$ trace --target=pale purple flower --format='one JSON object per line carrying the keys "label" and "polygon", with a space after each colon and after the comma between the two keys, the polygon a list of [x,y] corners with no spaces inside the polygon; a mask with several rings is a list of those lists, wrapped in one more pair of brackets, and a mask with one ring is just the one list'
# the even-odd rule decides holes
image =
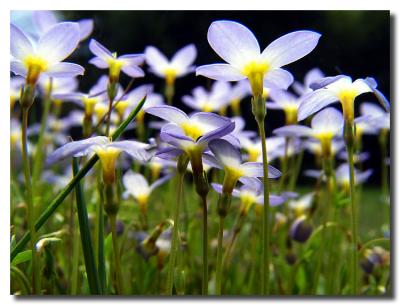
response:
{"label": "pale purple flower", "polygon": [[150,66],[150,71],[159,77],[164,78],[168,84],[173,84],[176,78],[181,77],[189,73],[193,72],[195,67],[192,65],[197,55],[197,51],[194,44],[190,44],[177,51],[170,61],[169,59],[156,48],[154,46],[150,46],[146,47],[145,52],[146,63]]}
{"label": "pale purple flower", "polygon": [[339,75],[334,77],[329,77],[323,78],[316,82],[312,83],[310,87],[315,91],[307,94],[301,98],[301,103],[298,112],[298,120],[301,121],[325,107],[331,104],[339,101],[342,105],[343,112],[346,119],[352,121],[354,118],[354,99],[361,94],[368,92],[372,92],[372,89],[369,83],[364,79],[358,79],[353,82],[350,76]]}
{"label": "pale purple flower", "polygon": [[390,103],[383,93],[377,89],[378,85],[375,79],[371,77],[367,77],[365,80],[370,86],[382,107],[384,108],[386,112],[390,112]]}
{"label": "pale purple flower", "polygon": [[269,96],[272,101],[265,104],[268,109],[275,109],[283,110],[285,114],[286,124],[287,125],[293,124],[297,123],[297,116],[298,110],[300,103],[300,99],[291,93],[287,91],[279,89],[274,89],[269,91]]}
{"label": "pale purple flower", "polygon": [[[237,148],[227,141],[223,139],[214,139],[209,142],[209,147],[213,155],[206,153],[204,154],[204,158],[211,166],[222,169],[224,170],[226,175],[225,182],[229,179],[236,182],[238,180],[243,181],[243,178],[252,177],[254,178],[259,177],[263,177],[263,164],[260,162],[243,162],[241,154]],[[280,171],[272,166],[268,165],[269,174],[268,178],[276,178],[281,175]]]}
{"label": "pale purple flower", "polygon": [[[263,184],[260,180],[256,179],[247,179],[243,185],[238,188],[234,188],[232,192],[232,196],[240,199],[242,203],[247,205],[248,210],[251,206],[251,205],[255,204],[264,205]],[[269,196],[269,202],[271,207],[279,206],[287,200],[284,197],[271,194]],[[222,184],[212,183],[212,187],[217,193],[222,194],[223,190]]]}
{"label": "pale purple flower", "polygon": [[[354,163],[360,163],[364,162],[369,159],[370,155],[368,152],[361,152],[353,155]],[[338,154],[338,158],[341,160],[348,161],[348,155],[346,151],[343,151]]]}
{"label": "pale purple flower", "polygon": [[177,108],[171,106],[164,105],[160,106],[156,106],[146,109],[146,112],[170,122],[162,127],[160,136],[163,141],[175,147],[175,152],[173,149],[170,153],[175,154],[184,151],[190,155],[193,151],[202,152],[206,148],[209,141],[216,138],[220,138],[229,134],[234,128],[234,122],[226,118],[213,113],[198,112],[189,117],[184,112]]}
{"label": "pale purple flower", "polygon": [[[319,158],[322,154],[322,149],[321,145],[318,140],[314,139],[315,138],[311,138],[307,140],[303,142],[303,144],[306,150],[312,154],[313,154]],[[334,138],[331,143],[331,150],[332,156],[334,156],[340,152],[345,146],[343,139],[339,138],[336,139]]]}
{"label": "pale purple flower", "polygon": [[79,27],[77,23],[67,22],[63,22],[53,26],[41,35],[38,41],[33,41],[29,38],[17,27],[12,24],[10,26],[10,46],[12,58],[10,65],[11,71],[17,75],[23,76],[29,84],[35,84],[42,73],[52,77],[73,77],[77,75],[83,75],[85,69],[79,65],[62,61],[70,55],[76,48],[79,42]]}
{"label": "pale purple flower", "polygon": [[[350,185],[350,176],[349,165],[348,163],[344,163],[339,166],[335,171],[336,175],[336,180],[338,184],[347,190],[349,189]],[[362,183],[366,182],[373,172],[373,170],[371,169],[364,171],[360,171],[356,169],[355,170],[354,175],[355,181],[355,185],[364,184]]]}
{"label": "pale purple flower", "polygon": [[280,68],[303,57],[312,51],[316,46],[321,35],[315,32],[309,31],[298,31],[290,33],[279,38],[270,44],[261,52],[260,47],[257,40],[251,31],[243,25],[237,22],[225,20],[213,22],[209,28],[207,37],[209,43],[214,50],[226,63],[216,64],[201,66],[196,69],[196,74],[205,76],[212,79],[224,81],[237,81],[245,79],[249,79],[252,89],[254,95],[259,97],[262,93],[264,79],[268,80],[277,86],[287,88],[293,81],[292,75],[286,71]]}
{"label": "pale purple flower", "polygon": [[117,57],[117,53],[112,53],[105,47],[94,39],[91,39],[89,46],[90,51],[97,57],[92,58],[89,62],[90,63],[101,69],[109,69],[109,74],[111,79],[117,81],[121,70],[130,77],[134,78],[143,77],[145,72],[139,67],[144,61],[144,54],[129,54],[118,56]]}
{"label": "pale purple flower", "polygon": [[292,210],[293,210],[296,215],[300,215],[302,214],[307,210],[311,208],[313,202],[314,196],[314,192],[312,192],[301,196],[300,198],[290,200],[288,203],[288,207]]}
{"label": "pale purple flower", "polygon": [[208,91],[204,88],[199,86],[192,90],[192,96],[186,95],[182,97],[183,103],[195,110],[206,112],[217,112],[227,107],[230,102],[230,85],[226,82],[217,81],[213,83],[210,91]]}
{"label": "pale purple flower", "polygon": [[237,138],[239,139],[243,138],[250,139],[255,138],[257,135],[256,131],[244,130],[245,126],[245,121],[242,117],[238,116],[235,116],[230,119],[235,122],[235,129],[233,130],[231,134]]}
{"label": "pale purple flower", "polygon": [[[39,36],[46,31],[56,24],[60,22],[60,21],[56,13],[52,11],[39,10],[35,10],[32,14],[33,20],[37,30]],[[83,19],[75,22],[79,25],[80,42],[84,40],[92,33],[94,25],[92,19]]]}
{"label": "pale purple flower", "polygon": [[292,86],[295,93],[299,95],[300,96],[302,96],[313,91],[310,87],[311,84],[325,77],[324,73],[318,68],[314,68],[309,71],[305,75],[303,83],[302,83],[295,81],[294,82]]}
{"label": "pale purple flower", "polygon": [[41,89],[44,94],[46,94],[50,89],[50,85],[51,87],[51,95],[54,99],[54,95],[59,94],[66,94],[74,92],[78,87],[78,81],[75,77],[69,78],[53,78],[46,75],[41,75],[38,81],[39,88]]}
{"label": "pale purple flower", "polygon": [[361,120],[361,122],[364,122],[370,126],[369,130],[370,135],[373,131],[375,131],[383,129],[390,130],[390,112],[386,112],[386,111],[377,105],[369,102],[364,102],[366,103],[361,104],[360,109],[361,115],[366,117],[369,119],[365,120]]}
{"label": "pale purple flower", "polygon": [[147,180],[144,176],[139,173],[135,173],[130,170],[123,175],[122,180],[123,184],[126,190],[124,196],[130,195],[141,204],[147,204],[149,197],[153,190],[167,181],[171,179],[172,175],[167,175],[162,178],[157,180],[150,185]]}

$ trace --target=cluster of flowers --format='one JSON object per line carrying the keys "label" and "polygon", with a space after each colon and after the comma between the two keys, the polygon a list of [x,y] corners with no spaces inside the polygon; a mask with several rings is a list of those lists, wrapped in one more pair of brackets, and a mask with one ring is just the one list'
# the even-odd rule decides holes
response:
{"label": "cluster of flowers", "polygon": [[[52,12],[38,12],[33,13],[39,30],[29,34],[11,23],[11,72],[16,75],[11,78],[11,110],[14,111],[16,101],[20,101],[21,109],[28,111],[37,92],[44,97],[45,102],[52,104],[52,111],[44,111],[45,123],[30,126],[25,132],[25,136],[38,135],[42,141],[35,146],[28,143],[28,151],[32,157],[46,159],[43,165],[39,164],[39,175],[63,188],[72,177],[72,173],[68,168],[62,176],[49,169],[41,171],[40,166],[49,167],[67,158],[98,155],[102,166],[102,179],[106,200],[104,207],[112,222],[118,211],[114,187],[119,179],[116,171],[121,165],[125,199],[132,196],[139,205],[143,221],[143,229],[147,230],[147,207],[151,191],[177,174],[181,178],[187,170],[192,174],[197,193],[205,202],[204,214],[207,215],[208,206],[206,200],[210,185],[220,195],[218,213],[222,220],[228,212],[232,195],[241,199],[240,215],[245,216],[252,205],[265,210],[265,203],[273,207],[287,202],[292,216],[276,213],[275,225],[291,221],[290,235],[295,241],[304,242],[311,233],[305,224],[312,213],[314,192],[300,197],[294,191],[304,149],[314,154],[317,164],[322,169],[308,170],[304,173],[321,181],[334,180],[347,195],[352,193],[353,184],[363,183],[372,174],[371,170],[354,170],[354,163],[358,164],[368,159],[368,153],[362,151],[362,134],[379,134],[386,138],[390,127],[389,102],[377,88],[377,82],[370,77],[353,81],[349,76],[342,75],[327,77],[317,68],[310,70],[302,82],[295,81],[291,73],[281,68],[309,54],[317,45],[321,35],[312,31],[298,31],[287,34],[273,41],[261,52],[258,41],[250,30],[241,24],[233,21],[214,21],[209,28],[207,38],[211,47],[226,62],[197,67],[193,66],[197,53],[195,45],[191,44],[180,49],[170,60],[155,47],[149,45],[143,53],[121,55],[111,51],[92,38],[88,46],[94,57],[88,62],[99,69],[108,70],[88,92],[79,92],[77,76],[84,75],[85,67],[72,63],[64,62],[92,32],[93,23],[90,19],[74,22],[60,22]],[[253,111],[258,123],[265,118],[266,111],[284,111],[285,126],[275,129],[271,138],[245,129],[248,118],[241,117],[240,102],[252,95]],[[195,111],[189,115],[173,105],[177,100],[174,94],[176,79],[194,73],[215,80],[209,90],[200,86],[193,89],[191,93],[182,97],[182,102]],[[168,275],[167,285],[172,285],[173,269],[178,240],[178,218],[174,218],[173,233],[164,238],[159,238],[161,228],[154,237],[151,233],[141,239],[147,243],[141,251],[150,255],[148,243],[156,241],[160,251],[166,248],[171,252],[171,271]],[[131,83],[125,90],[119,83],[121,72],[133,79],[145,77],[144,63],[149,67],[148,71],[165,80],[165,97],[153,91],[153,85],[147,84],[131,89]],[[113,140],[110,136],[138,106],[145,101],[129,128],[136,129],[137,139]],[[11,120],[11,144],[13,148],[23,149],[19,140],[25,129],[16,118]],[[361,104],[359,117],[355,117],[354,101],[357,96],[369,92],[374,93],[382,107],[368,101]],[[121,152],[125,152],[137,163],[152,169],[147,176],[132,170],[132,162],[118,163]],[[207,172],[212,168],[220,169],[225,173],[223,184],[209,183]],[[70,141],[69,132],[72,127],[82,127],[83,140]],[[61,105],[65,102],[73,102],[78,108],[61,117]],[[279,186],[272,195],[266,186],[269,178],[275,179],[280,177]],[[265,167],[267,161],[281,160],[281,171],[270,165]],[[153,121],[145,127],[145,113],[164,121]],[[217,264],[216,292],[220,294],[221,276]],[[117,278],[117,293],[123,293],[123,281]],[[344,162],[334,169],[333,160],[337,157]],[[328,105],[341,102],[342,112]],[[157,131],[156,138],[149,138],[151,128]],[[312,117],[310,126],[299,123]],[[208,277],[203,287],[208,289]],[[227,117],[228,112],[234,116]]]}

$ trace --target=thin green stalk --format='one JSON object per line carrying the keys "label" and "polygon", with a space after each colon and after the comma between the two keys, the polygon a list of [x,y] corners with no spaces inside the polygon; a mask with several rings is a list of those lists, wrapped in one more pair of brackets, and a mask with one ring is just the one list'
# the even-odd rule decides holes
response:
{"label": "thin green stalk", "polygon": [[219,219],[219,223],[218,240],[217,254],[216,271],[216,292],[215,290],[216,295],[221,295],[222,283],[222,274],[223,266],[222,261],[223,255],[222,257],[223,247],[223,237],[224,221],[225,217],[220,215]]}
{"label": "thin green stalk", "polygon": [[296,159],[294,171],[291,177],[288,190],[290,191],[294,191],[298,178],[301,168],[303,158],[304,154],[304,148],[301,148],[301,150],[298,155],[297,158],[293,158],[295,161]]}
{"label": "thin green stalk", "polygon": [[261,283],[261,291],[262,295],[269,295],[270,261],[270,229],[269,231],[270,221],[269,219],[270,215],[269,192],[268,169],[268,163],[267,154],[266,139],[264,121],[258,121],[258,125],[262,146],[263,163],[264,187],[264,194],[263,217],[262,246]]}
{"label": "thin green stalk", "polygon": [[[97,154],[95,155],[90,159],[89,159],[76,175],[71,180],[63,190],[48,204],[46,209],[41,215],[34,225],[34,229],[37,231],[45,224],[50,217],[74,188],[77,183],[85,176],[98,160]],[[130,114],[127,118],[117,129],[112,136],[112,140],[115,141],[120,136],[142,107],[145,101],[145,97],[138,105]],[[27,232],[16,245],[11,251],[10,260],[11,262],[18,253],[22,251],[25,246],[31,239],[31,232]]]}
{"label": "thin green stalk", "polygon": [[285,136],[285,141],[284,156],[281,163],[282,167],[282,175],[279,182],[279,189],[278,193],[282,192],[287,177],[288,163],[288,151],[290,138],[286,137]]}
{"label": "thin green stalk", "polygon": [[178,235],[179,229],[179,215],[182,198],[183,183],[184,175],[183,173],[178,173],[177,197],[174,212],[174,216],[173,221],[174,221],[172,241],[170,253],[170,259],[168,269],[167,279],[166,286],[166,295],[173,295],[173,278],[175,266],[176,259],[179,243]]}
{"label": "thin green stalk", "polygon": [[72,256],[72,262],[71,283],[71,295],[75,295],[77,294],[78,286],[78,279],[79,261],[80,251],[78,233],[76,229],[74,228],[73,242],[72,249],[73,247]]}
{"label": "thin green stalk", "polygon": [[45,133],[47,124],[47,120],[50,110],[51,102],[52,82],[52,78],[50,81],[50,86],[43,101],[44,106],[41,121],[37,145],[36,146],[35,156],[33,165],[32,176],[32,185],[36,188],[38,180],[40,179],[40,175],[42,170],[44,158],[45,158],[45,149],[44,145]]}
{"label": "thin green stalk", "polygon": [[100,165],[97,169],[97,180],[98,184],[99,200],[97,203],[96,210],[97,214],[96,231],[95,238],[97,242],[97,249],[96,247],[97,253],[97,262],[99,278],[99,283],[102,294],[106,294],[106,270],[105,263],[104,240],[104,201],[102,177]]}
{"label": "thin green stalk", "polygon": [[202,196],[203,212],[203,268],[202,289],[202,294],[207,296],[208,292],[208,225],[207,218],[208,220],[207,207],[207,203],[206,196]]}
{"label": "thin green stalk", "polygon": [[[88,217],[85,199],[82,190],[81,183],[78,182],[75,187],[77,208],[78,220],[79,224],[80,236],[85,265],[89,286],[91,294],[101,294],[98,271],[95,263],[95,259],[92,242],[91,233]],[[75,157],[73,160],[73,173],[75,177],[78,173],[79,169],[77,160]],[[76,238],[75,237],[74,248],[79,246],[79,243],[76,247],[75,242],[80,239]],[[77,231],[75,231],[77,236]]]}
{"label": "thin green stalk", "polygon": [[23,108],[22,111],[22,158],[24,174],[25,181],[28,221],[28,225],[30,236],[32,236],[30,245],[32,252],[32,285],[34,294],[41,294],[40,282],[41,278],[40,273],[39,257],[35,247],[36,241],[36,230],[34,220],[34,211],[32,193],[31,175],[30,170],[30,166],[27,143],[27,128],[28,124],[29,108]]}
{"label": "thin green stalk", "polygon": [[[381,181],[382,197],[386,199],[389,195],[388,180],[388,168],[386,163],[387,147],[387,131],[388,130],[385,129],[381,130],[379,135],[379,139],[381,154]],[[389,219],[390,221],[390,216]]]}
{"label": "thin green stalk", "polygon": [[354,158],[353,147],[347,146],[348,158],[349,162],[350,182],[350,188],[349,188],[351,204],[351,222],[352,238],[351,261],[351,292],[354,296],[359,294],[358,276],[358,268],[359,264],[357,243],[358,241],[358,225],[357,208],[355,196],[355,183],[354,162]]}
{"label": "thin green stalk", "polygon": [[118,237],[116,231],[116,215],[109,215],[109,218],[112,236],[112,241],[113,245],[115,269],[116,283],[116,288],[117,294],[122,295],[123,293],[123,284],[121,267],[120,258],[120,254],[118,244]]}

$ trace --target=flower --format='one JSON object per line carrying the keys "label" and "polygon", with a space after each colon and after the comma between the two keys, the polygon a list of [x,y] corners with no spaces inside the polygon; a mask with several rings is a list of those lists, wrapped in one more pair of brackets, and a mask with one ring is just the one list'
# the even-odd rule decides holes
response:
{"label": "flower", "polygon": [[[243,178],[248,177],[263,177],[263,164],[258,162],[247,162],[243,163],[242,157],[239,150],[226,140],[222,139],[214,139],[209,142],[209,147],[213,155],[209,154],[204,154],[204,157],[211,166],[218,168],[223,169],[225,173],[224,183],[222,193],[232,193],[234,187],[237,181],[239,180],[243,181]],[[268,164],[269,174],[268,178],[276,178],[281,175],[280,171]]]}
{"label": "flower", "polygon": [[10,48],[12,57],[10,65],[11,71],[17,75],[23,76],[26,80],[27,84],[35,85],[38,80],[40,75],[43,73],[51,77],[72,77],[78,75],[83,75],[85,69],[79,65],[62,61],[70,55],[77,48],[79,41],[79,27],[77,23],[69,22],[62,22],[53,26],[41,35],[37,42],[33,42],[19,28],[12,24],[10,26],[11,39],[10,44]]}
{"label": "flower", "polygon": [[191,91],[193,96],[186,95],[182,97],[182,102],[193,109],[205,112],[217,112],[223,109],[229,104],[230,100],[230,85],[226,82],[222,82],[218,81],[214,82],[209,92],[202,87],[197,87]]}
{"label": "flower", "polygon": [[150,71],[161,78],[165,78],[167,84],[172,85],[177,77],[181,77],[185,75],[194,71],[194,66],[192,66],[197,54],[196,48],[194,44],[190,44],[177,51],[170,61],[168,60],[165,55],[161,53],[158,49],[153,46],[146,47],[145,52],[145,56],[146,62],[150,67]]}
{"label": "flower", "polygon": [[[67,78],[52,78],[46,75],[41,75],[38,81],[39,88],[41,89],[44,95],[48,94],[51,88],[51,97],[52,95],[53,99],[55,94],[66,94],[74,92],[77,89],[78,85],[78,81],[75,77]],[[59,102],[60,100],[56,99],[55,100]]]}
{"label": "flower", "polygon": [[103,180],[105,184],[112,184],[115,180],[115,167],[116,161],[121,152],[123,151],[127,153],[132,157],[140,161],[144,161],[149,160],[151,156],[145,149],[150,147],[148,144],[130,140],[111,142],[109,138],[104,136],[95,137],[78,141],[73,141],[62,146],[49,155],[47,159],[47,165],[50,165],[62,159],[73,156],[78,157],[85,156],[95,152],[99,158],[103,167]]}
{"label": "flower", "polygon": [[[350,178],[349,165],[348,163],[344,163],[339,166],[336,170],[336,180],[338,184],[339,185],[346,191],[348,192],[350,188]],[[356,169],[355,170],[354,176],[355,180],[355,185],[358,185],[363,183],[367,181],[370,176],[372,175],[373,171],[372,169],[367,170],[362,172]]]}
{"label": "flower", "polygon": [[292,86],[295,93],[299,95],[300,96],[302,96],[313,91],[310,87],[311,84],[325,77],[324,73],[318,68],[314,68],[309,71],[306,74],[302,85],[300,82],[294,81]]}
{"label": "flower", "polygon": [[375,104],[368,102],[366,102],[360,105],[360,111],[363,117],[367,117],[367,120],[361,120],[362,127],[358,126],[361,124],[357,124],[357,128],[361,128],[366,127],[362,122],[368,124],[370,128],[367,127],[369,134],[376,134],[378,130],[384,129],[385,130],[390,130],[390,112],[386,112],[380,107]]}
{"label": "flower", "polygon": [[[35,10],[32,14],[33,20],[36,27],[39,35],[40,35],[59,22],[57,15],[52,11],[39,10]],[[80,41],[84,40],[92,33],[94,24],[92,19],[83,19],[75,22],[79,25],[79,33]]]}
{"label": "flower", "polygon": [[286,121],[286,125],[297,124],[297,117],[298,109],[300,104],[300,100],[295,96],[289,92],[281,89],[277,89],[275,90],[270,90],[269,95],[273,102],[267,102],[266,105],[268,109],[280,109],[284,111]]}
{"label": "flower", "polygon": [[201,66],[196,69],[196,75],[202,75],[212,79],[226,81],[238,81],[247,78],[250,82],[254,96],[261,96],[263,89],[263,82],[265,78],[280,87],[286,87],[292,83],[293,79],[290,73],[280,68],[303,57],[312,51],[316,46],[321,35],[312,31],[298,31],[290,33],[279,38],[270,44],[261,52],[260,47],[254,35],[248,28],[237,22],[225,20],[213,22],[209,28],[207,37],[210,45],[219,56],[228,63],[224,63]]}
{"label": "flower", "polygon": [[297,137],[310,137],[319,140],[321,144],[322,154],[325,157],[330,157],[332,154],[332,139],[338,136],[342,135],[343,126],[344,122],[341,112],[333,108],[326,108],[314,116],[311,123],[311,128],[306,126],[298,125],[290,125],[279,128],[274,130],[274,134],[282,136]]}
{"label": "flower", "polygon": [[369,83],[363,79],[358,79],[353,82],[350,76],[339,75],[334,77],[329,77],[323,78],[318,81],[311,84],[311,87],[314,91],[302,97],[300,106],[298,112],[298,120],[301,121],[325,107],[339,100],[342,105],[343,113],[346,120],[352,122],[354,119],[354,101],[357,96],[367,92],[372,92],[372,89]]}
{"label": "flower", "polygon": [[121,70],[130,77],[134,78],[143,77],[145,72],[138,66],[143,63],[144,59],[144,54],[129,54],[118,56],[116,52],[112,53],[105,47],[94,39],[91,39],[89,46],[90,51],[96,56],[88,62],[101,69],[109,69],[109,78],[112,83],[118,82]]}
{"label": "flower", "polygon": [[288,202],[288,207],[292,210],[293,210],[295,214],[297,217],[304,214],[306,210],[310,209],[312,205],[314,197],[314,192],[312,192],[304,195],[297,199],[292,199],[292,200]]}
{"label": "flower", "polygon": [[126,190],[125,195],[131,195],[137,201],[142,212],[145,214],[147,209],[148,200],[150,195],[153,190],[170,179],[173,175],[167,175],[162,178],[157,180],[150,185],[149,184],[144,176],[138,173],[135,173],[130,170],[124,174],[122,180],[124,186]]}
{"label": "flower", "polygon": [[19,100],[21,93],[21,89],[25,81],[25,79],[21,77],[12,77],[10,80],[10,106],[11,112],[14,107],[15,103]]}
{"label": "flower", "polygon": [[[242,206],[241,210],[246,214],[253,204],[264,205],[263,184],[260,180],[256,179],[247,179],[242,181],[245,183],[239,188],[234,188],[232,192],[232,196],[240,199]],[[271,206],[275,207],[280,205],[286,200],[283,197],[275,195],[270,194],[269,198],[270,198],[269,202]],[[212,183],[212,187],[217,193],[222,194],[223,186],[220,184]]]}
{"label": "flower", "polygon": [[160,135],[161,139],[175,148],[170,150],[169,153],[176,156],[184,152],[191,156],[195,156],[200,157],[201,154],[206,148],[209,141],[216,138],[220,138],[228,134],[233,131],[235,124],[229,119],[213,113],[198,112],[189,117],[184,112],[177,108],[171,106],[164,105],[160,106],[156,106],[146,109],[146,112],[170,122],[162,127]]}

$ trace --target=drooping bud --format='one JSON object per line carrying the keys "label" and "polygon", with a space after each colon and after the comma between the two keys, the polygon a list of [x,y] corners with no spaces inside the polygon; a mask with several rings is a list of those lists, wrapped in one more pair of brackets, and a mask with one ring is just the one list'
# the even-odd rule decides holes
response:
{"label": "drooping bud", "polygon": [[293,222],[293,223],[290,229],[290,235],[292,239],[298,242],[303,243],[307,241],[311,234],[313,230],[313,229],[312,225],[308,222],[306,217],[307,216],[303,215],[299,217]]}

